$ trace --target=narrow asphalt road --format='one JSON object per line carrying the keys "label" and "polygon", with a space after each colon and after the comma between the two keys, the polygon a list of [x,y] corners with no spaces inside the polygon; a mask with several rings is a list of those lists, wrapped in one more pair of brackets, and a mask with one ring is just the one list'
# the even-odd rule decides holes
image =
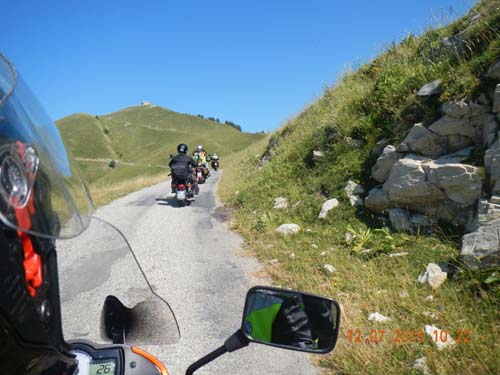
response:
{"label": "narrow asphalt road", "polygon": [[[163,183],[131,194],[99,209],[95,215],[117,226],[127,237],[143,269],[155,291],[169,302],[178,320],[181,333],[181,340],[174,344],[144,347],[165,363],[171,375],[182,375],[190,364],[224,343],[227,338],[239,328],[246,292],[251,286],[270,282],[252,276],[261,267],[253,258],[243,256],[240,237],[229,230],[224,220],[224,211],[216,196],[216,189],[219,173],[215,172],[201,188],[201,192],[189,207],[179,207],[170,191],[169,183]],[[305,353],[283,350],[261,345],[253,344],[236,352],[226,354],[199,370],[197,374],[279,374],[296,375],[315,374],[316,370],[311,366]]]}

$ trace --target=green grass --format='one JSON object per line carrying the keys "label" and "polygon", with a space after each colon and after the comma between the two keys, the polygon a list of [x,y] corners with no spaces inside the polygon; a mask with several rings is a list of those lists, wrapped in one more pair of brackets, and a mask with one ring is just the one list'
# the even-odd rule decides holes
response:
{"label": "green grass", "polygon": [[[86,114],[75,114],[56,121],[66,145],[75,159],[95,198],[96,203],[103,204],[135,189],[139,189],[147,184],[167,179],[169,154],[176,154],[176,148],[179,143],[187,143],[192,152],[198,144],[203,144],[207,152],[220,154],[222,164],[234,153],[265,137],[265,135],[240,132],[230,126],[189,115],[177,113],[158,106],[134,106],[107,115],[93,116]],[[112,160],[116,160],[116,168],[110,168],[108,164]],[[118,187],[125,189],[120,195]]]}
{"label": "green grass", "polygon": [[[464,270],[460,262],[460,235],[437,229],[433,236],[401,234],[380,230],[381,225],[368,211],[351,207],[343,189],[349,179],[362,183],[368,190],[375,184],[368,174],[374,161],[369,153],[377,140],[385,136],[396,145],[415,122],[430,123],[439,116],[438,109],[443,101],[465,97],[476,98],[480,92],[494,87],[495,83],[482,78],[491,64],[500,59],[500,1],[484,0],[475,6],[483,14],[480,21],[471,26],[467,16],[440,29],[429,29],[421,36],[410,36],[358,70],[345,75],[318,100],[270,137],[278,144],[271,149],[272,160],[264,165],[254,156],[266,152],[264,140],[234,156],[225,171],[220,189],[223,200],[234,208],[234,228],[243,234],[247,249],[266,265],[265,271],[279,285],[331,296],[341,302],[343,313],[339,343],[334,353],[318,360],[327,373],[358,374],[392,374],[411,373],[406,366],[418,357],[425,356],[433,372],[443,374],[500,374],[500,348],[497,337],[500,327],[498,311],[500,304],[500,288],[483,282],[487,273],[478,274]],[[471,330],[471,343],[457,344],[453,349],[439,351],[428,336],[423,343],[392,343],[396,330],[423,330],[426,323],[446,330],[456,339],[460,330]],[[435,292],[415,281],[429,262],[449,262],[462,271]],[[370,329],[385,329],[387,339],[381,344],[350,343],[347,338],[348,331],[358,329],[367,335]],[[462,30],[466,40],[465,54],[461,56],[441,50],[436,52],[441,39]],[[439,97],[423,99],[414,94],[424,84],[435,79],[443,80],[444,93]],[[274,231],[280,224],[294,222],[302,227],[301,233],[291,237],[282,237]],[[322,203],[333,196],[341,202],[324,221],[317,218]],[[376,311],[390,317],[390,323],[376,324],[367,321],[368,314]],[[279,196],[288,197],[291,207],[285,210],[272,210],[273,200]],[[364,145],[359,149],[348,144],[343,137],[362,140]],[[322,150],[326,156],[319,161],[312,159],[312,150]],[[352,243],[345,243],[345,233],[351,231],[358,234]],[[338,271],[332,275],[325,271],[324,264],[332,264]],[[372,249],[373,256],[358,254],[360,249]],[[394,252],[409,252],[405,257],[388,257]],[[426,316],[430,311],[436,318]]]}

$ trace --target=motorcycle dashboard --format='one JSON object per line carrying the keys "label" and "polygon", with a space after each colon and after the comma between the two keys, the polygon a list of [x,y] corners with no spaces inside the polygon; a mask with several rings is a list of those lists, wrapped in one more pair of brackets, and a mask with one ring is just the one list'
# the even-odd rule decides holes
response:
{"label": "motorcycle dashboard", "polygon": [[101,345],[82,340],[70,341],[71,348],[71,352],[76,358],[78,362],[78,375],[160,375],[161,373],[155,364],[142,355],[137,353],[132,347],[124,344],[113,344]]}
{"label": "motorcycle dashboard", "polygon": [[78,375],[121,375],[122,373],[123,354],[120,348],[105,348],[99,349],[88,344],[82,343],[74,343],[72,352],[78,361]]}

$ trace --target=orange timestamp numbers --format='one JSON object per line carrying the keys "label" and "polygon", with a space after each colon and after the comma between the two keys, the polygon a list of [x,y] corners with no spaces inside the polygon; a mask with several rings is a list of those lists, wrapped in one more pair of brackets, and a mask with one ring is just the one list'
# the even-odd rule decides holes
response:
{"label": "orange timestamp numbers", "polygon": [[[384,329],[371,329],[367,332],[364,332],[360,329],[347,329],[347,341],[354,344],[375,344],[385,342],[391,342],[395,344],[422,343],[425,341],[425,334],[423,330],[414,330],[396,329],[388,331]],[[444,330],[435,330],[432,334],[432,341],[445,343],[449,341],[453,341],[456,343],[470,343],[471,333],[469,329],[459,329],[453,334],[457,338],[452,338],[451,334]]]}

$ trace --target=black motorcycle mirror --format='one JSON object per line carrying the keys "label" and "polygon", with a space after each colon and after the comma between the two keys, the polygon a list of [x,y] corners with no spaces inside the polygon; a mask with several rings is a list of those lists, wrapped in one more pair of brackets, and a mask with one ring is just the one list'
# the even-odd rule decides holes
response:
{"label": "black motorcycle mirror", "polygon": [[338,303],[331,299],[295,291],[262,286],[258,286],[250,289],[247,294],[241,328],[230,337],[222,346],[191,365],[186,372],[186,375],[191,375],[198,369],[222,355],[242,348],[253,342],[282,348],[319,354],[326,354],[334,349],[338,337],[340,317],[340,309]]}

